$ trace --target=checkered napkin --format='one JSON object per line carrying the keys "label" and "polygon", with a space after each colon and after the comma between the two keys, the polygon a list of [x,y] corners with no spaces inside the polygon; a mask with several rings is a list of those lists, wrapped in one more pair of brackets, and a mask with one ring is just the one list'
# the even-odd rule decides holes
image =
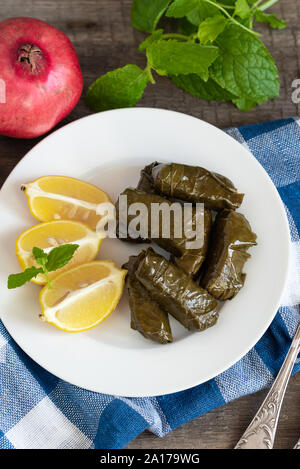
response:
{"label": "checkered napkin", "polygon": [[[292,245],[292,262],[289,281],[279,310],[271,326],[254,348],[242,359],[232,367],[214,379],[191,389],[170,395],[150,398],[126,398],[90,392],[74,386],[55,377],[36,364],[15,344],[0,321],[0,448],[102,448],[122,448],[147,428],[161,438],[173,429],[198,416],[241,396],[252,393],[271,385],[281,366],[296,329],[300,312],[300,126],[300,120],[288,119],[273,122],[228,129],[228,133],[250,150],[270,175],[284,203],[289,221]],[[300,371],[299,357],[293,372]]]}

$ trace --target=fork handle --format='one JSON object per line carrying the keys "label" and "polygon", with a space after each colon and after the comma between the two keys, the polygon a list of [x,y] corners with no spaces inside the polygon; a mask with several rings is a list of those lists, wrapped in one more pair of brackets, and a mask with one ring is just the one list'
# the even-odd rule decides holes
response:
{"label": "fork handle", "polygon": [[277,377],[265,399],[251,423],[235,447],[235,449],[271,449],[273,448],[276,431],[282,403],[290,376],[296,359],[298,355],[300,347],[300,325],[299,325],[287,355]]}

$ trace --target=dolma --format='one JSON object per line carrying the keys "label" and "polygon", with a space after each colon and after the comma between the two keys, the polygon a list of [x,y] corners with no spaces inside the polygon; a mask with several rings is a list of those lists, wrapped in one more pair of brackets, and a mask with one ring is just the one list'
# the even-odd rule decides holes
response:
{"label": "dolma", "polygon": [[[147,226],[147,231],[142,238],[137,231],[130,227],[130,223],[134,219],[136,215],[123,214],[122,220],[119,214],[119,210],[117,210],[117,221],[119,233],[123,235],[118,237],[127,241],[129,237],[133,242],[137,239],[145,241],[145,239],[152,241],[159,246],[172,254],[174,262],[179,266],[187,273],[195,277],[203,262],[206,255],[211,224],[211,213],[205,208],[203,220],[204,224],[203,238],[201,246],[196,249],[189,249],[185,243],[193,240],[186,237],[184,231],[184,218],[182,215],[181,237],[177,237],[175,226],[175,219],[176,213],[171,212],[170,221],[170,229],[169,236],[165,238],[161,224],[161,220],[158,220],[158,226],[153,230],[151,215],[151,211],[153,208],[153,204],[166,204],[170,207],[175,203],[157,194],[145,192],[137,189],[126,188],[121,195],[127,195],[127,207],[136,203],[142,203],[147,208],[146,221],[141,213],[142,220],[144,220]],[[196,206],[192,207],[192,216],[191,225],[194,230],[196,226]],[[125,216],[125,224],[122,222]],[[181,203],[178,207],[182,208]]]}
{"label": "dolma", "polygon": [[[160,163],[156,162],[150,164],[140,171],[140,178],[137,187],[137,189],[150,194],[153,193],[157,193],[157,192],[154,186],[154,182],[152,176],[152,169]],[[122,240],[129,242],[144,243],[149,243],[150,241],[139,236],[133,238],[127,233],[123,231]],[[119,234],[122,229],[119,224],[119,200],[116,205],[117,232],[117,236],[120,237]]]}
{"label": "dolma", "polygon": [[239,193],[231,181],[227,178],[219,174],[204,169],[206,168],[190,166],[182,164],[170,163],[172,164],[163,164],[157,165],[152,168],[152,174],[154,185],[158,192],[166,196],[194,203],[204,203],[206,208],[217,211],[224,209],[230,209],[235,210],[241,205],[244,195]]}
{"label": "dolma", "polygon": [[212,224],[212,218],[211,213],[208,209],[204,209],[204,231],[203,244],[201,248],[197,249],[185,249],[181,256],[179,257],[172,256],[172,261],[179,267],[194,278],[196,277],[199,272],[202,265],[206,257],[208,249],[210,233]]}
{"label": "dolma", "polygon": [[201,285],[212,295],[219,300],[224,300],[233,298],[240,290],[244,284],[246,275],[243,271],[244,264],[251,256],[247,251],[252,246],[256,245],[256,234],[252,232],[251,227],[244,215],[230,210],[225,210],[217,214],[212,230],[211,240],[207,256],[204,267],[204,272],[201,281]]}
{"label": "dolma", "polygon": [[141,253],[136,273],[136,276],[148,291],[152,298],[159,303],[161,307],[175,318],[185,327],[191,331],[202,331],[212,326],[217,322],[218,316],[218,303],[210,294],[193,281],[191,277],[162,256],[154,252],[152,248],[149,248]]}
{"label": "dolma", "polygon": [[140,178],[137,187],[137,189],[141,190],[148,193],[157,193],[157,191],[155,188],[152,173],[153,168],[161,164],[157,162],[153,162],[145,167],[145,168],[141,170],[140,174]]}
{"label": "dolma", "polygon": [[[124,225],[121,212],[122,208],[120,205],[120,196],[115,206],[116,210],[116,233],[117,237],[123,241],[127,242],[140,243],[148,243],[151,241],[147,238],[144,238],[134,231],[135,232],[128,232],[128,224],[130,220],[128,213],[123,213],[123,215],[126,220],[126,224]],[[132,191],[136,191],[136,189],[128,188],[119,195],[127,195],[127,207],[132,203],[133,199],[132,195]]]}
{"label": "dolma", "polygon": [[135,273],[138,263],[138,256],[131,256],[128,261],[123,267],[127,269],[128,273],[126,279],[126,285],[129,297],[129,305],[131,313],[131,328],[138,331],[146,338],[159,343],[165,344],[173,341],[168,315],[151,297],[147,290],[139,281],[136,277]]}

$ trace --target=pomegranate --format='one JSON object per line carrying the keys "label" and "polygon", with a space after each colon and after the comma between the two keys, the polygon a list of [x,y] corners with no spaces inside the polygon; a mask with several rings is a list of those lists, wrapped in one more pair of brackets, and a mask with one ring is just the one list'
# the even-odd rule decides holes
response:
{"label": "pomegranate", "polygon": [[12,137],[23,138],[34,138],[47,132],[66,116],[70,113],[77,103],[82,93],[83,81],[79,63],[74,47],[66,35],[57,29],[40,20],[32,18],[12,18],[0,22],[0,134]]}

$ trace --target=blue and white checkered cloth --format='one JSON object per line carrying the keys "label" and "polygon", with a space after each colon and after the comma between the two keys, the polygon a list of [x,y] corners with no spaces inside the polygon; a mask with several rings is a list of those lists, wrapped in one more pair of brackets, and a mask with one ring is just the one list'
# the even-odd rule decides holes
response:
{"label": "blue and white checkered cloth", "polygon": [[[271,326],[254,348],[242,359],[228,370],[210,381],[191,389],[170,395],[150,398],[126,398],[90,392],[74,386],[55,377],[36,364],[15,344],[0,321],[0,448],[49,448],[53,449],[86,448],[122,448],[147,428],[161,437],[173,429],[202,414],[241,396],[252,393],[271,385],[281,366],[299,322],[300,305],[300,120],[288,119],[230,129],[228,133],[249,149],[268,172],[278,190],[287,210],[292,240],[292,262],[289,281],[279,310]],[[300,371],[299,357],[293,372]]]}

